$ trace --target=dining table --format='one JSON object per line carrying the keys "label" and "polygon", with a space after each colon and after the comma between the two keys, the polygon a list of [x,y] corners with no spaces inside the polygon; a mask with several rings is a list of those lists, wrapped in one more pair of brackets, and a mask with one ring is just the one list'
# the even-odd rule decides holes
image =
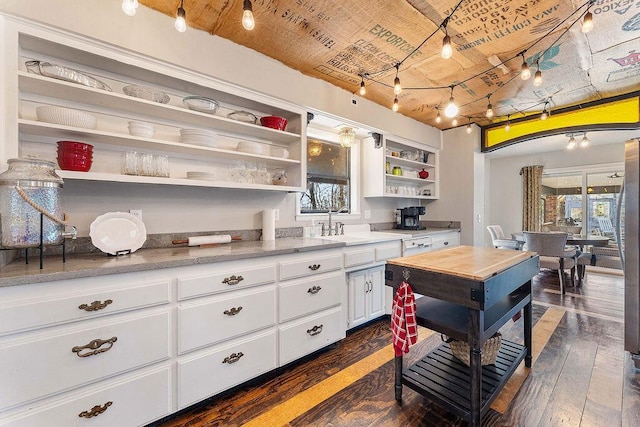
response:
{"label": "dining table", "polygon": [[[587,246],[607,246],[611,238],[607,236],[587,234],[572,234],[568,233],[567,240],[567,245],[576,246],[580,248],[581,252],[584,252],[584,248]],[[512,238],[519,241],[524,241],[524,236],[522,232],[512,233]],[[560,233],[557,231],[550,231],[547,233]]]}

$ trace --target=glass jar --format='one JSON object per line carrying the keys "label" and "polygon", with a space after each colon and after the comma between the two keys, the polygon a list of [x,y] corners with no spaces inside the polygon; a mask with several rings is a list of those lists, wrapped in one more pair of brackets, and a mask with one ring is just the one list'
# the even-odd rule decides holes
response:
{"label": "glass jar", "polygon": [[[17,158],[8,160],[8,170],[0,174],[0,225],[1,233],[0,246],[7,248],[19,248],[36,247],[40,245],[41,229],[42,224],[42,241],[45,245],[62,243],[64,229],[63,216],[60,205],[63,180],[55,172],[55,163],[45,160],[34,158]],[[55,221],[49,218],[47,214],[60,221]],[[45,212],[42,216],[40,212],[35,206]]]}

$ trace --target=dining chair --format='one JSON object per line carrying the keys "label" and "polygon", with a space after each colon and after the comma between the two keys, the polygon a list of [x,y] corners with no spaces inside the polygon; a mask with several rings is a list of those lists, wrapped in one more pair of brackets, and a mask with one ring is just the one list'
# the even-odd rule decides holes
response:
{"label": "dining chair", "polygon": [[568,234],[560,232],[535,232],[523,231],[524,239],[524,250],[538,253],[540,262],[540,268],[558,270],[561,293],[565,295],[565,285],[564,270],[570,269],[571,279],[571,284],[573,287],[575,283],[576,255],[576,248],[566,248],[567,238]]}
{"label": "dining chair", "polygon": [[511,239],[507,238],[500,225],[488,225],[487,228],[490,234],[492,239],[492,243],[495,248],[502,249],[506,249],[521,250],[524,242],[515,239]]}
{"label": "dining chair", "polygon": [[577,283],[579,287],[581,285],[585,275],[587,265],[608,268],[612,269],[623,270],[623,267],[619,252],[617,247],[601,247],[593,246],[589,252],[582,253],[577,259]]}

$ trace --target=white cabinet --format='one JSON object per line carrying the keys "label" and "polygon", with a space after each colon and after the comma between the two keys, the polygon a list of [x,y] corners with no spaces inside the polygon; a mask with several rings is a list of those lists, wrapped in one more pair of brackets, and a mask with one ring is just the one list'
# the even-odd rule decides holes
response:
{"label": "white cabinet", "polygon": [[352,328],[362,324],[385,314],[384,266],[376,267],[352,272],[348,273],[349,303],[349,315],[348,328]]}
{"label": "white cabinet", "polygon": [[[0,110],[6,119],[3,142],[6,146],[0,153],[8,157],[0,159],[1,166],[11,157],[34,155],[56,162],[56,141],[69,139],[93,144],[93,164],[89,172],[59,171],[59,175],[66,180],[105,181],[211,187],[247,188],[288,192],[304,190],[306,111],[295,105],[218,81],[205,75],[138,55],[113,46],[108,46],[56,30],[31,27],[28,23],[8,22],[4,29],[3,63],[5,74],[3,93],[7,94],[0,103]],[[121,156],[128,150],[149,154],[169,156],[169,177],[130,175],[121,174]],[[90,114],[98,120],[95,128],[41,121],[37,119],[36,108],[45,105],[68,108]],[[256,116],[281,116],[288,120],[286,132],[228,118],[228,114],[235,111],[247,111]],[[183,98],[194,95],[218,100],[220,106],[214,114],[189,109],[183,102]],[[181,142],[180,132],[182,128],[213,131],[214,137],[206,141]],[[132,136],[128,130],[128,121],[142,121],[152,124],[156,131],[152,137]],[[142,87],[141,93],[161,93],[169,100],[160,102],[126,94],[122,90],[131,85]],[[275,185],[267,171],[284,168],[288,177],[287,185]],[[25,63],[32,60],[51,63],[59,68],[26,67]],[[110,90],[90,86],[84,76],[106,84]],[[238,143],[247,141],[258,145],[245,150]],[[196,179],[189,179],[187,172],[204,172]],[[48,71],[57,73],[57,78],[48,77]],[[282,147],[289,152],[285,159]],[[28,70],[40,70],[41,75]]]}
{"label": "white cabinet", "polygon": [[448,247],[458,246],[460,243],[460,231],[452,231],[446,233],[434,234],[431,238],[432,246],[432,250],[435,250]]}
{"label": "white cabinet", "polygon": [[[416,142],[393,136],[385,136],[382,148],[375,148],[369,144],[363,150],[363,164],[368,166],[362,170],[364,174],[363,191],[364,197],[390,197],[420,199],[430,200],[439,198],[438,171],[438,150]],[[424,176],[429,175],[425,178],[421,178],[420,172]]]}

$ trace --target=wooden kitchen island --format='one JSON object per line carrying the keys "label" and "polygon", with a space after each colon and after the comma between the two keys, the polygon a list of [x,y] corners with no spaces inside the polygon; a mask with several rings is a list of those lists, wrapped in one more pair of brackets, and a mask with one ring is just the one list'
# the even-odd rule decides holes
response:
{"label": "wooden kitchen island", "polygon": [[[468,421],[473,426],[481,425],[481,418],[523,358],[527,367],[531,367],[532,355],[531,345],[532,337],[531,279],[539,272],[539,260],[537,254],[530,252],[466,246],[458,246],[428,253],[387,260],[385,282],[396,290],[403,281],[407,281],[415,292],[425,296],[416,301],[418,324],[446,335],[451,338],[468,342],[470,349],[470,367],[453,356],[448,344],[444,343],[407,369],[403,369],[402,356],[396,358],[395,398],[400,401],[402,397],[402,386],[407,386]],[[500,329],[506,322],[524,309],[524,345],[503,339],[495,365],[481,365],[483,343]]]}

